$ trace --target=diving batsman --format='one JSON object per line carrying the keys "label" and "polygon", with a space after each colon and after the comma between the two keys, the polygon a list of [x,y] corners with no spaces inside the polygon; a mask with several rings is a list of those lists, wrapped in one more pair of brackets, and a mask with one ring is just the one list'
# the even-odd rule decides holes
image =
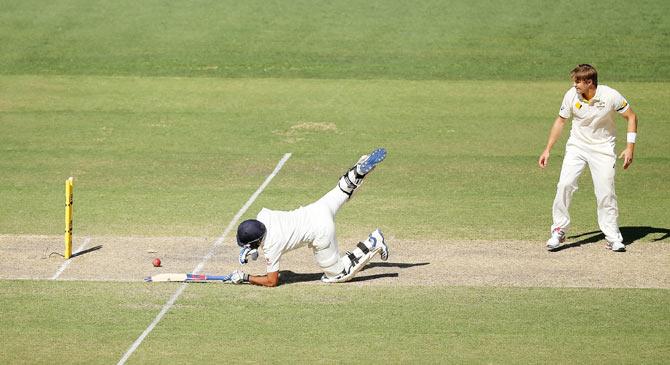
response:
{"label": "diving batsman", "polygon": [[278,285],[280,264],[284,253],[306,246],[312,249],[317,263],[324,273],[320,281],[326,283],[337,283],[350,281],[377,253],[384,262],[388,259],[389,251],[383,235],[380,229],[376,229],[363,241],[358,243],[354,249],[340,256],[335,230],[335,216],[344,203],[348,201],[370,172],[385,159],[387,152],[384,148],[379,148],[364,156],[339,179],[337,185],[314,203],[289,211],[281,211],[264,208],[259,212],[256,218],[243,221],[238,227],[236,239],[240,249],[239,260],[241,264],[247,263],[249,258],[256,259],[260,251],[265,258],[267,274],[260,276],[250,275],[238,269],[231,274],[231,282],[237,284],[246,283],[263,286],[273,287]]}

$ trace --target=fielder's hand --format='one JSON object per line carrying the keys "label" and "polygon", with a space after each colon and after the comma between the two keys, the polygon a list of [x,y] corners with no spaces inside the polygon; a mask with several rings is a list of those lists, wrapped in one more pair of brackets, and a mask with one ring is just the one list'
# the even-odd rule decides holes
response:
{"label": "fielder's hand", "polygon": [[619,159],[622,159],[624,163],[623,168],[626,169],[630,166],[633,161],[634,152],[633,152],[632,148],[627,148],[619,154]]}
{"label": "fielder's hand", "polygon": [[248,283],[249,281],[249,275],[239,270],[237,270],[230,274],[230,282],[234,284]]}
{"label": "fielder's hand", "polygon": [[538,163],[539,167],[544,168],[548,165],[549,156],[550,154],[548,150],[545,150],[541,155],[538,160]]}

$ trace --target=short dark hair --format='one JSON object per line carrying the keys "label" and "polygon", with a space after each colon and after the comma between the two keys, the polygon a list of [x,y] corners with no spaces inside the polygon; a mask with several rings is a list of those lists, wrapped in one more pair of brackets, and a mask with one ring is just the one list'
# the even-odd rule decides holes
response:
{"label": "short dark hair", "polygon": [[574,68],[570,73],[572,80],[577,82],[579,81],[592,80],[594,85],[598,85],[598,75],[596,69],[592,65],[588,64],[580,64]]}

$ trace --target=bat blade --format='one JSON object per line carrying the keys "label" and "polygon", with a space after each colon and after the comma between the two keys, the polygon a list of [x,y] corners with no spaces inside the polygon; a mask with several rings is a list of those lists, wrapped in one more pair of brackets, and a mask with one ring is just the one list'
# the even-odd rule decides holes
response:
{"label": "bat blade", "polygon": [[221,281],[225,282],[230,280],[230,275],[217,276],[219,275],[213,275],[185,273],[165,273],[151,276],[144,279],[147,282],[200,282],[217,281]]}
{"label": "bat blade", "polygon": [[144,281],[149,282],[182,282],[186,281],[188,277],[187,274],[173,273],[165,273],[163,274],[159,274],[151,276],[145,278]]}

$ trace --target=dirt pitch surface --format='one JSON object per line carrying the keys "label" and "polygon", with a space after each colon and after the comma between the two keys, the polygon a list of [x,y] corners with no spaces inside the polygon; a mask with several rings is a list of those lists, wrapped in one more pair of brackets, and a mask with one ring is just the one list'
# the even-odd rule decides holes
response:
{"label": "dirt pitch surface", "polygon": [[[391,256],[386,263],[376,258],[347,285],[407,286],[412,285],[447,286],[577,287],[600,288],[670,288],[670,245],[665,240],[653,242],[635,242],[627,247],[627,252],[615,253],[604,248],[604,241],[548,252],[542,242],[512,241],[446,241],[434,242],[398,240],[387,236]],[[240,267],[237,261],[238,251],[233,241],[227,238],[221,245],[215,246],[216,237],[76,237],[73,244],[74,258],[63,260],[63,236],[0,235],[0,279],[119,281],[141,282],[147,276],[160,273],[191,273],[201,262],[206,261],[200,273],[226,274]],[[308,247],[291,252],[283,258],[280,274],[283,285],[324,285],[319,280],[321,274]],[[244,267],[245,271],[254,274],[264,274],[264,267],[260,259]],[[354,247],[345,243],[358,241],[340,237],[340,250],[345,251]],[[157,257],[162,260],[162,267],[152,267],[152,260]]]}

